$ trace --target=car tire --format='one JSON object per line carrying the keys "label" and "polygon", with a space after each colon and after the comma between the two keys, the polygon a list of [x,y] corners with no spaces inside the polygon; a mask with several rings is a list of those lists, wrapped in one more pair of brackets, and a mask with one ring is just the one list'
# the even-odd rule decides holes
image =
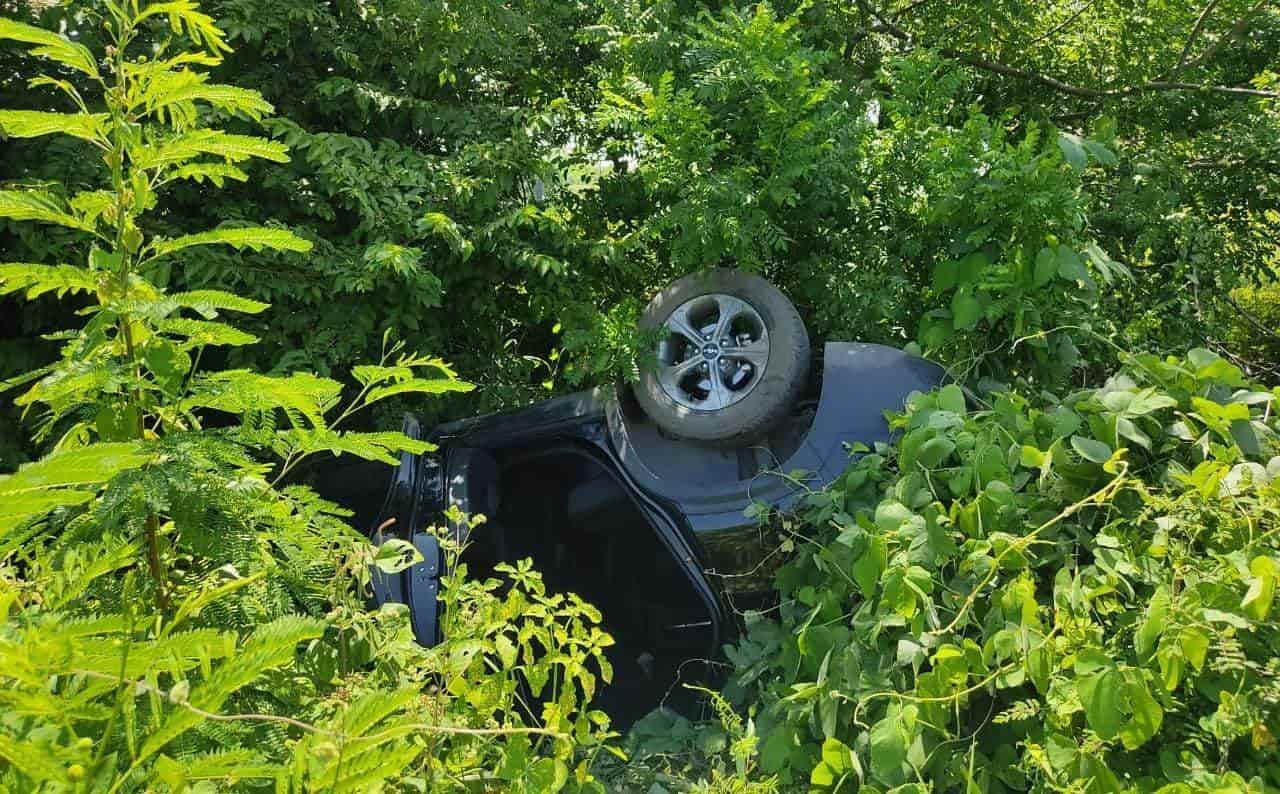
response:
{"label": "car tire", "polygon": [[790,414],[805,384],[810,362],[810,344],[805,326],[793,304],[777,288],[759,276],[732,269],[715,269],[683,277],[655,295],[645,310],[640,321],[641,331],[656,338],[656,360],[643,361],[635,398],[653,422],[671,436],[721,446],[740,446],[759,440]]}

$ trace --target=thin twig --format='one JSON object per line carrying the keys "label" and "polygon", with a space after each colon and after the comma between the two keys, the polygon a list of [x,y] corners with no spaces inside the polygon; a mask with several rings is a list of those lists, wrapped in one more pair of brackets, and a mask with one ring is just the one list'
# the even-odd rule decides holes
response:
{"label": "thin twig", "polygon": [[1252,18],[1256,13],[1273,1],[1271,0],[1258,0],[1244,15],[1235,22],[1227,32],[1203,53],[1192,61],[1186,64],[1184,68],[1192,68],[1202,64],[1209,60],[1228,42],[1237,38],[1247,31]]}
{"label": "thin twig", "polygon": [[1038,43],[1051,37],[1060,32],[1074,22],[1095,4],[1098,0],[1089,0],[1081,5],[1075,12],[1071,14],[1061,22],[1042,34],[1030,40],[1027,45]]}
{"label": "thin twig", "polygon": [[569,738],[567,734],[546,728],[532,727],[478,728],[433,725],[422,723],[408,723],[366,736],[349,736],[343,732],[320,727],[288,716],[256,713],[220,714],[208,711],[195,706],[186,701],[172,701],[169,692],[142,681],[134,681],[96,671],[75,669],[71,673],[101,680],[116,681],[134,688],[135,692],[153,693],[206,719],[221,722],[252,721],[285,724],[307,732],[345,740],[360,738],[374,740],[400,732],[419,732],[432,734],[482,736],[523,735],[540,735],[559,739]]}
{"label": "thin twig", "polygon": [[1166,77],[1173,76],[1183,68],[1187,61],[1193,45],[1199,36],[1209,16],[1221,0],[1209,0],[1198,17],[1183,47],[1178,60],[1174,67],[1166,73]]}
{"label": "thin twig", "polygon": [[931,634],[942,635],[949,634],[954,631],[985,588],[1000,570],[1000,563],[1004,557],[1016,550],[1020,550],[1036,538],[1040,533],[1073,515],[1088,506],[1102,503],[1113,495],[1127,480],[1127,464],[1124,464],[1119,474],[1102,488],[1081,500],[1070,505],[1031,532],[1018,539],[1018,543],[1012,543],[996,557],[990,570],[973,589],[957,611],[951,622],[944,628]]}
{"label": "thin twig", "polygon": [[1223,296],[1228,303],[1256,329],[1262,333],[1275,339],[1280,340],[1280,333],[1265,324],[1254,315],[1239,304],[1229,293],[1225,293]]}

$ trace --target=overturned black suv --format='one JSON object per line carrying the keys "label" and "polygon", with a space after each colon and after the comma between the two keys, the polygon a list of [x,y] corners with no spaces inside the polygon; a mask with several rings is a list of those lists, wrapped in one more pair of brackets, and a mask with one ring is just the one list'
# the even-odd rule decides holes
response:
{"label": "overturned black suv", "polygon": [[[848,466],[850,444],[888,440],[884,411],[901,409],[910,392],[934,388],[945,378],[939,366],[896,349],[872,344],[828,342],[811,379],[809,342],[801,319],[787,298],[760,277],[729,270],[718,270],[683,278],[653,298],[641,324],[656,337],[656,359],[633,388],[587,390],[516,410],[426,428],[406,416],[404,432],[439,445],[430,455],[403,456],[374,527],[415,544],[425,561],[375,583],[377,600],[407,603],[418,641],[430,645],[438,640],[437,593],[442,558],[435,537],[427,531],[449,506],[489,519],[471,537],[466,557],[472,570],[483,575],[499,562],[532,558],[551,590],[574,591],[599,607],[617,644],[611,649],[616,683],[604,692],[604,705],[621,723],[654,706],[679,678],[700,675],[685,665],[710,658],[737,631],[737,611],[762,604],[772,584],[760,527],[743,512],[757,500],[785,510],[806,488],[825,485]],[[789,474],[798,470],[809,479],[801,485]]]}

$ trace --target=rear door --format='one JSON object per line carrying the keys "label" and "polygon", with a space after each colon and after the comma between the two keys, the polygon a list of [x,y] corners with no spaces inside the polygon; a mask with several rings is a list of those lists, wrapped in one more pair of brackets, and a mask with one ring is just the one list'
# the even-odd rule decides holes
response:
{"label": "rear door", "polygon": [[[445,554],[435,533],[444,520],[438,513],[439,503],[422,499],[423,490],[434,490],[432,481],[443,475],[445,507],[453,506],[466,515],[496,513],[498,470],[493,455],[482,449],[462,447],[449,450],[443,472],[436,460],[427,456],[402,456],[372,538],[376,544],[393,537],[410,542],[421,556],[421,561],[400,572],[388,575],[376,570],[372,576],[376,603],[397,602],[409,606],[411,626],[418,641],[428,647],[435,645],[440,639],[439,598],[440,578],[446,564]],[[422,437],[416,422],[407,416],[404,431],[415,438]],[[464,540],[465,527],[450,524],[446,528],[456,540]]]}

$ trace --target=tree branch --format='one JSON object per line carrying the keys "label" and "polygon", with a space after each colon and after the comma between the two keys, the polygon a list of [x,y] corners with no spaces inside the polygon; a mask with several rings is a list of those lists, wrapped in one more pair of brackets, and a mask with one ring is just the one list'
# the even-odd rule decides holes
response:
{"label": "tree branch", "polygon": [[1235,22],[1227,32],[1203,53],[1192,61],[1186,64],[1181,68],[1190,68],[1200,65],[1209,60],[1228,42],[1237,38],[1247,30],[1253,16],[1273,0],[1258,0],[1242,17]]}
{"label": "tree branch", "polygon": [[1116,98],[1146,93],[1181,91],[1205,91],[1240,96],[1280,99],[1280,92],[1242,87],[1167,81],[1152,81],[1129,87],[1101,89],[1071,84],[1050,76],[1013,67],[966,53],[948,49],[938,49],[941,54],[975,67],[1000,74],[1044,85],[1066,94],[1093,99]]}
{"label": "tree branch", "polygon": [[[1146,93],[1177,91],[1206,91],[1238,96],[1280,99],[1280,92],[1242,87],[1203,84],[1158,80],[1127,87],[1104,89],[1075,85],[1051,76],[1014,67],[969,53],[947,48],[936,48],[941,55],[984,70],[1030,82],[1035,82],[1063,93],[1090,99],[1116,98]],[[876,20],[882,30],[909,45],[914,46],[914,39],[907,31],[883,16],[865,0],[858,0],[859,5]],[[1271,0],[1262,0],[1246,15],[1246,19]]]}
{"label": "tree branch", "polygon": [[[1028,44],[1034,44],[1052,37],[1074,22],[1095,4],[1098,0],[1087,0],[1077,10],[1051,29],[1031,40]],[[1213,0],[1214,3],[1220,0]]]}
{"label": "tree branch", "polygon": [[1209,0],[1198,17],[1183,47],[1176,65],[1165,74],[1166,78],[1172,76],[1181,70],[1186,63],[1193,45],[1199,36],[1208,17],[1220,2],[1220,0]]}

